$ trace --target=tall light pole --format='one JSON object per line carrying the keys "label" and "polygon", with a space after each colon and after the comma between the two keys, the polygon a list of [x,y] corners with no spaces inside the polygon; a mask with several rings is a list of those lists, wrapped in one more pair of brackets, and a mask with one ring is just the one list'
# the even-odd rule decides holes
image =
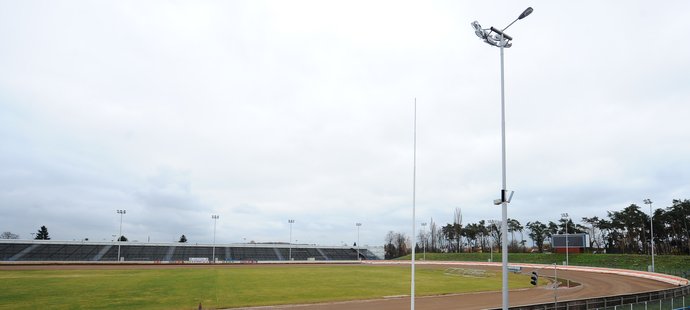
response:
{"label": "tall light pole", "polygon": [[118,252],[117,261],[119,262],[121,258],[121,252],[122,232],[122,223],[123,215],[126,214],[126,210],[122,209],[123,210],[118,209],[116,213],[120,214],[120,222],[119,235],[117,240],[118,242]]}
{"label": "tall light pole", "polygon": [[[490,229],[491,229],[490,233],[491,233],[495,227],[498,234],[498,229],[497,224],[500,224],[500,222],[496,220],[489,220],[488,222],[491,224]],[[490,238],[490,262],[493,262],[493,252],[494,238]]]}
{"label": "tall light pole", "polygon": [[475,31],[475,34],[481,38],[486,43],[500,48],[501,80],[501,126],[502,148],[502,179],[501,198],[493,202],[502,205],[502,225],[501,229],[502,233],[502,309],[507,310],[509,307],[508,282],[508,271],[507,264],[508,260],[507,233],[507,203],[509,203],[512,197],[512,192],[508,193],[506,183],[506,153],[505,130],[505,98],[504,75],[504,48],[508,48],[512,46],[512,37],[504,33],[510,26],[518,20],[525,18],[533,12],[533,8],[529,7],[521,13],[517,19],[512,22],[502,30],[491,27],[488,29],[482,29],[480,25],[477,21],[471,23]]}
{"label": "tall light pole", "polygon": [[651,271],[655,273],[654,253],[654,245],[653,224],[653,217],[652,202],[650,199],[646,199],[645,198],[644,203],[649,205],[650,207],[650,223],[651,243],[651,249],[652,263],[652,267]]}
{"label": "tall light pole", "polygon": [[425,249],[427,241],[426,232],[425,228],[427,224],[428,223],[425,222],[421,223],[421,225],[423,228],[422,237],[423,235],[423,259],[425,262]]}
{"label": "tall light pole", "polygon": [[[412,196],[412,237],[414,238],[415,234],[416,224],[416,146],[417,142],[416,138],[417,116],[417,109],[416,98],[415,96],[414,109],[413,144],[413,173]],[[411,278],[410,309],[413,310],[415,309],[415,288],[416,284],[415,279],[415,265],[416,247],[412,246],[411,265]]]}
{"label": "tall light pole", "polygon": [[552,264],[554,265],[554,309],[558,309],[557,304],[557,289],[559,285],[557,275],[557,263]]}
{"label": "tall light pole", "polygon": [[292,261],[291,251],[292,249],[292,224],[296,221],[293,219],[289,219],[288,222],[290,225],[290,232],[289,249],[289,261]]}
{"label": "tall light pole", "polygon": [[214,228],[213,243],[212,258],[212,262],[214,263],[216,262],[215,257],[215,252],[216,234],[216,225],[218,218],[219,220],[219,215],[212,215],[212,219],[214,220]]}
{"label": "tall light pole", "polygon": [[358,260],[361,260],[360,255],[360,228],[362,224],[358,222],[357,224],[356,222],[357,232],[357,254]]}
{"label": "tall light pole", "polygon": [[562,213],[561,216],[566,219],[565,223],[566,247],[566,266],[569,266],[569,256],[568,231],[568,225],[570,220],[569,217],[568,213]]}

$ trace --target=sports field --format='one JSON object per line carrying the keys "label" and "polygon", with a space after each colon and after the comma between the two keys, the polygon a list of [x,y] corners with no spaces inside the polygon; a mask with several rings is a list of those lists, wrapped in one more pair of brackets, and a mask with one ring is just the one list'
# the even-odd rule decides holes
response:
{"label": "sports field", "polygon": [[[287,266],[283,265],[215,266],[160,266],[123,266],[115,269],[93,268],[86,269],[71,267],[58,270],[0,270],[0,309],[196,309],[200,302],[205,309],[347,300],[381,298],[387,296],[408,295],[410,291],[410,266],[324,265],[307,265]],[[416,292],[418,296],[494,290],[500,290],[501,284],[500,273],[484,272],[478,269],[452,270],[439,266],[418,266],[416,276]],[[509,274],[510,288],[530,287],[528,275]]]}

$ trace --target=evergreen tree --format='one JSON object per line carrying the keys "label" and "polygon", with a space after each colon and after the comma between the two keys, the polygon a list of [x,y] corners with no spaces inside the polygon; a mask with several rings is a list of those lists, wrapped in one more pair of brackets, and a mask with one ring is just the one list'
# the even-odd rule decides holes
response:
{"label": "evergreen tree", "polygon": [[547,225],[537,221],[533,222],[527,222],[526,227],[530,230],[529,237],[533,239],[536,244],[538,249],[540,253],[543,252],[544,244],[545,239],[548,237],[549,233]]}
{"label": "evergreen tree", "polygon": [[36,234],[35,240],[50,240],[49,234],[47,229],[46,226],[41,226],[41,227],[38,231],[37,236]]}

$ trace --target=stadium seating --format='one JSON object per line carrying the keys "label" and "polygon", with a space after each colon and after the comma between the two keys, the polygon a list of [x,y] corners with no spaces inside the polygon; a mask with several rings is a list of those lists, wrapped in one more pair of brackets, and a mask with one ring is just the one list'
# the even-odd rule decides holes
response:
{"label": "stadium seating", "polygon": [[[119,245],[115,242],[86,242],[36,241],[0,240],[0,261],[45,261],[49,262],[70,261],[117,261],[118,247],[123,261],[188,261],[192,258],[206,258],[212,262],[214,253],[214,247],[210,245],[201,245],[181,243],[155,244],[143,243],[123,242]],[[307,245],[290,245],[282,243],[276,244],[245,244],[219,245],[215,246],[215,258],[219,261],[283,261],[291,259],[297,261],[316,260],[320,261],[335,260],[357,260],[357,249],[349,247],[323,247]],[[361,259],[380,259],[365,247],[359,250]]]}

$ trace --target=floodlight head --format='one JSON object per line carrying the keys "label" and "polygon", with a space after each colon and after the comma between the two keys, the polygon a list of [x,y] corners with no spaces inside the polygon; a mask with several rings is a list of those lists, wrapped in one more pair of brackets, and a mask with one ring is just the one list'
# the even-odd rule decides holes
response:
{"label": "floodlight head", "polygon": [[484,39],[484,42],[488,44],[493,46],[497,46],[497,47],[499,46],[497,41],[494,40],[488,37]]}
{"label": "floodlight head", "polygon": [[528,8],[524,10],[518,18],[519,20],[524,18],[528,16],[533,12],[533,8],[532,7],[528,7]]}
{"label": "floodlight head", "polygon": [[475,31],[475,33],[479,38],[484,39],[486,38],[486,35],[484,31],[481,27],[481,25],[477,22],[479,21],[475,21],[471,23],[471,24]]}

